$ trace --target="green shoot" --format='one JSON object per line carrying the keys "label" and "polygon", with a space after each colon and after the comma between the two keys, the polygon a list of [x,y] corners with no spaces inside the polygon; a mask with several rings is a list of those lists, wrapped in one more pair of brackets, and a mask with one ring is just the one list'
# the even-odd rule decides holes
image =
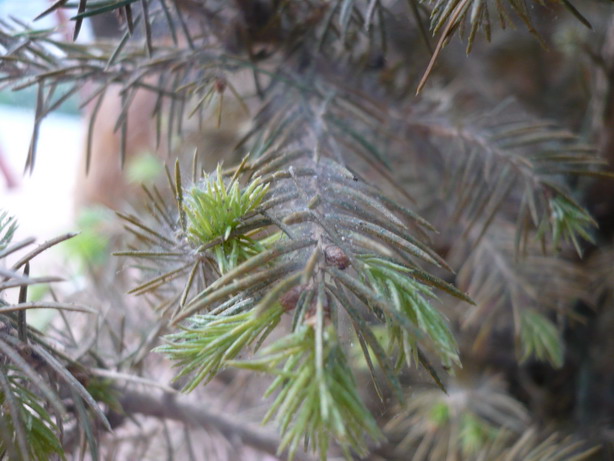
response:
{"label": "green shoot", "polygon": [[193,187],[186,196],[184,208],[188,222],[187,231],[189,239],[197,248],[221,237],[224,241],[213,250],[219,269],[222,274],[235,267],[239,263],[262,251],[262,246],[245,236],[232,237],[231,233],[248,213],[253,212],[263,200],[268,190],[268,185],[263,185],[258,177],[242,189],[236,180],[232,180],[227,184],[222,175],[221,167],[219,165],[216,173],[205,179],[202,185]]}
{"label": "green shoot", "polygon": [[521,362],[533,357],[539,360],[550,362],[553,366],[558,368],[563,365],[564,357],[564,348],[561,336],[555,325],[547,318],[538,312],[532,309],[527,309],[522,311],[521,316],[520,339],[521,351]]}
{"label": "green shoot", "polygon": [[254,360],[231,362],[233,366],[272,373],[278,376],[267,390],[265,397],[279,390],[275,400],[264,419],[264,423],[274,416],[280,428],[282,436],[279,453],[288,447],[291,459],[304,439],[305,445],[319,452],[321,460],[325,461],[331,439],[335,440],[349,459],[351,451],[362,457],[368,453],[366,435],[377,441],[383,440],[383,436],[376,422],[359,395],[356,384],[343,352],[337,342],[333,327],[323,329],[322,345],[318,347],[316,328],[303,324],[294,333],[282,338],[265,349]]}
{"label": "green shoot", "polygon": [[[460,362],[457,343],[447,324],[445,317],[431,305],[429,298],[434,298],[431,288],[411,276],[411,269],[388,260],[374,256],[362,256],[362,260],[365,264],[365,273],[372,287],[389,302],[399,316],[407,320],[425,334],[442,363],[445,367],[460,366]],[[417,362],[418,358],[417,344],[419,340],[416,336],[415,331],[409,330],[393,318],[387,318],[387,324],[391,348],[396,347],[409,366],[412,359]]]}
{"label": "green shoot", "polygon": [[174,362],[175,366],[181,368],[176,380],[186,376],[190,377],[183,389],[187,393],[193,390],[201,383],[207,383],[223,368],[249,345],[266,336],[279,321],[284,309],[278,304],[263,312],[259,314],[252,310],[232,315],[196,315],[190,318],[190,325],[177,332],[163,337],[168,343],[157,348],[156,351],[165,355]]}

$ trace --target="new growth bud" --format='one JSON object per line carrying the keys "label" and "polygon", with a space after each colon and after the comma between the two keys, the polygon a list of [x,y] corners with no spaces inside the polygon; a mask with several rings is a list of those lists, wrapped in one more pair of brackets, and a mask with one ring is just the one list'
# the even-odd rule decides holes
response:
{"label": "new growth bud", "polygon": [[332,245],[328,245],[324,248],[325,262],[329,265],[334,266],[341,270],[345,269],[349,266],[350,262],[348,257],[338,246]]}

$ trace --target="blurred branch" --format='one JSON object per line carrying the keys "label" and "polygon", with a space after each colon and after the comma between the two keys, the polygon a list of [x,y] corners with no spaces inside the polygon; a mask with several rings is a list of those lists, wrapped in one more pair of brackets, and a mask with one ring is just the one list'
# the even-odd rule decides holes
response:
{"label": "blurred branch", "polygon": [[[191,399],[168,393],[155,395],[133,391],[122,390],[119,401],[124,412],[128,414],[136,414],[179,421],[192,426],[207,428],[213,428],[221,433],[230,441],[238,439],[243,443],[264,452],[278,457],[282,460],[288,459],[287,453],[277,454],[277,449],[280,442],[277,437],[251,427],[238,421],[225,417],[218,413],[213,411],[207,406],[197,404]],[[307,461],[313,459],[300,450],[293,457],[298,461]]]}

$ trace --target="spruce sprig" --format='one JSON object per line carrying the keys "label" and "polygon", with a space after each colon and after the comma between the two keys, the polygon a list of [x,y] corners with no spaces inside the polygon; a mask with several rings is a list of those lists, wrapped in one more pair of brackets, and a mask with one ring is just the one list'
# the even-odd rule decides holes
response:
{"label": "spruce sprig", "polygon": [[534,309],[526,309],[521,312],[520,327],[520,334],[519,341],[521,352],[520,360],[523,361],[533,357],[541,361],[546,361],[556,368],[563,366],[564,356],[564,347],[561,335],[557,328],[552,321]]}
{"label": "spruce sprig", "polygon": [[424,338],[431,345],[444,367],[460,366],[458,346],[445,318],[429,301],[435,297],[430,287],[411,276],[412,270],[404,266],[383,258],[375,256],[363,256],[359,258],[364,262],[365,275],[374,290],[384,297],[399,315],[415,326],[426,335],[422,338],[417,336],[415,330],[405,329],[401,323],[392,318],[388,317],[386,322],[390,341],[390,346],[397,349],[399,354],[399,362],[405,361],[410,366],[412,359],[417,363],[419,359],[418,343]]}
{"label": "spruce sprig", "polygon": [[187,376],[191,377],[183,388],[183,392],[189,392],[195,389],[199,384],[209,382],[220,370],[226,366],[228,361],[237,357],[244,349],[258,340],[262,341],[280,321],[283,309],[279,304],[260,314],[253,310],[231,315],[195,315],[190,317],[188,326],[182,328],[177,332],[163,337],[168,342],[154,350],[165,355],[174,362],[174,366],[181,369],[175,381]]}
{"label": "spruce sprig", "polygon": [[59,428],[52,419],[43,400],[29,389],[27,385],[27,379],[20,375],[18,370],[6,368],[0,371],[0,406],[2,410],[0,414],[0,453],[8,454],[10,459],[30,459],[38,461],[53,459],[55,455],[64,461],[64,450],[58,436]]}
{"label": "spruce sprig", "polygon": [[365,434],[377,442],[383,440],[383,435],[374,418],[359,395],[355,380],[344,353],[337,340],[335,329],[330,325],[321,329],[322,339],[318,341],[318,328],[304,323],[294,332],[280,339],[263,350],[253,360],[230,362],[234,366],[278,375],[266,392],[265,397],[278,393],[263,422],[273,419],[278,423],[282,437],[278,452],[287,448],[292,459],[302,441],[320,454],[320,460],[325,460],[331,440],[335,440],[343,450],[346,457],[350,460],[352,451],[361,457],[369,453]]}
{"label": "spruce sprig", "polygon": [[241,262],[258,253],[264,249],[262,245],[245,235],[236,236],[231,238],[231,232],[240,224],[242,219],[257,208],[266,196],[268,189],[268,184],[263,184],[260,178],[255,178],[245,188],[241,188],[238,182],[234,177],[227,183],[222,174],[221,165],[218,165],[216,172],[204,179],[202,184],[193,186],[185,198],[184,209],[187,220],[187,234],[190,241],[198,247],[205,245],[218,238],[223,238],[223,242],[213,248],[214,257],[217,263],[220,273],[224,274]]}

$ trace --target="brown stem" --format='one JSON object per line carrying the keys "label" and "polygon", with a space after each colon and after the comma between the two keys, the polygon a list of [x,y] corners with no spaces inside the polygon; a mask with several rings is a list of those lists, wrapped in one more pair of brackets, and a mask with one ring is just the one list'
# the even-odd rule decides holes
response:
{"label": "brown stem", "polygon": [[[180,396],[167,393],[156,395],[127,390],[122,392],[120,402],[125,414],[136,414],[179,421],[191,426],[209,428],[214,428],[230,440],[239,440],[244,444],[278,457],[283,460],[288,459],[287,451],[277,455],[277,451],[280,441],[277,437],[260,430],[250,427],[242,422],[221,415],[202,405],[195,404],[192,400]],[[303,452],[298,451],[293,459],[300,461],[307,461],[312,458]]]}

